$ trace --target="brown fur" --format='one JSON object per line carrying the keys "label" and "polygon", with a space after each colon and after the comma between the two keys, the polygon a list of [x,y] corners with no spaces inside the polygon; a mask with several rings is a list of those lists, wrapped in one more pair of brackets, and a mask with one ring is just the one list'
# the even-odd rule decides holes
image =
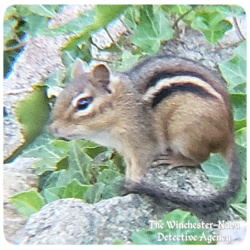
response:
{"label": "brown fur", "polygon": [[[78,61],[75,71],[76,78],[71,82],[59,96],[54,108],[50,129],[55,135],[69,139],[80,138],[88,139],[104,145],[116,148],[124,157],[127,164],[126,178],[131,184],[131,191],[145,193],[151,195],[161,195],[172,201],[177,197],[176,201],[184,205],[192,207],[198,202],[207,211],[208,204],[214,204],[222,202],[224,206],[227,198],[233,197],[239,191],[241,180],[241,170],[234,143],[232,114],[228,95],[221,79],[202,66],[192,61],[179,58],[161,56],[147,59],[127,72],[111,74],[104,65],[96,66],[90,73],[86,73],[80,69]],[[149,168],[153,166],[153,162],[158,160],[162,163],[174,166],[196,166],[205,161],[212,152],[219,152],[224,156],[230,166],[230,174],[228,183],[222,191],[209,197],[183,197],[177,192],[166,191],[164,195],[156,187],[151,188],[148,184],[143,182],[143,177]],[[171,74],[181,76],[192,76],[187,84],[197,90],[202,85],[202,91],[210,94],[206,96],[187,90],[181,92],[175,91],[161,101],[152,109],[152,99],[161,92],[161,88],[170,88],[175,85],[157,85],[162,78],[167,77],[171,78]],[[78,110],[72,104],[73,98],[76,102],[84,95],[93,97],[93,103],[85,110]],[[200,84],[194,79],[202,79]]]}

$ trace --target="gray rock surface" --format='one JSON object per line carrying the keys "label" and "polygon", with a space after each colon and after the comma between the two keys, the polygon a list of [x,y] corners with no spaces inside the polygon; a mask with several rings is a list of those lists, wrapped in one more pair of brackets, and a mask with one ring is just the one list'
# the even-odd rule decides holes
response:
{"label": "gray rock surface", "polygon": [[38,177],[33,173],[32,166],[32,162],[37,159],[31,158],[21,158],[21,157],[10,163],[4,165],[3,177],[3,183],[4,187],[3,194],[4,222],[3,220],[4,228],[5,239],[12,243],[16,243],[16,232],[22,228],[26,222],[27,218],[17,212],[14,206],[9,201],[10,197],[17,193],[30,190],[32,188],[38,188]]}
{"label": "gray rock surface", "polygon": [[93,205],[91,204],[85,204],[82,200],[72,199],[66,199],[58,200],[45,206],[41,211],[31,216],[24,229],[25,239],[20,243],[27,244],[112,244],[116,238],[121,239],[124,243],[128,243],[129,237],[131,233],[140,227],[145,227],[148,221],[151,216],[152,208],[150,204],[146,202],[138,196],[133,195],[129,195],[124,197],[118,197],[101,201]]}
{"label": "gray rock surface", "polygon": [[[132,233],[142,228],[146,228],[151,220],[161,219],[167,212],[179,207],[178,205],[168,202],[156,201],[146,196],[134,194],[130,194],[122,197],[116,197],[98,202],[94,204],[86,204],[83,200],[75,199],[63,199],[55,201],[44,206],[41,210],[30,217],[22,228],[16,234],[16,239],[15,243],[20,244],[112,244],[117,240],[121,240],[123,244],[132,244],[131,239]],[[168,183],[168,186],[175,187],[179,187],[180,191],[186,194],[191,194],[204,195],[209,194],[215,189],[209,182],[203,171],[199,168],[177,168],[170,171],[165,176],[166,168],[161,167],[151,170],[146,178],[151,179],[158,183],[164,181]],[[240,218],[230,210],[226,210],[200,218],[206,222],[211,222],[216,223],[218,219],[223,220],[235,220]],[[161,176],[157,180],[154,175]],[[191,179],[196,183],[192,185]]]}
{"label": "gray rock surface", "polygon": [[[150,197],[132,194],[122,197],[117,197],[107,200],[103,200],[95,204],[86,204],[82,200],[72,199],[58,200],[48,204],[28,219],[17,213],[15,209],[9,202],[9,197],[16,193],[37,187],[38,177],[34,175],[31,167],[33,159],[20,159],[4,166],[4,231],[6,239],[10,242],[16,244],[112,244],[116,238],[127,244],[131,244],[131,236],[133,232],[148,225],[150,220],[160,218],[168,211],[176,207],[170,203],[163,206],[156,204]],[[19,132],[19,125],[15,118],[13,110],[16,102],[22,98],[30,92],[32,84],[47,76],[58,68],[64,69],[60,56],[59,48],[67,41],[67,37],[63,36],[53,37],[38,37],[29,41],[23,52],[14,64],[13,71],[4,82],[4,102],[10,117],[4,120],[4,157],[9,156],[13,150],[21,144],[23,139]],[[218,62],[230,58],[233,54],[233,47],[215,48],[210,45],[199,32],[184,28],[178,39],[167,42],[162,48],[161,53],[174,54],[203,62],[206,66],[215,69]],[[205,195],[214,191],[214,187],[209,182],[206,176],[200,169],[180,168],[174,169],[167,174],[163,167],[152,171],[148,178],[157,183],[156,176],[161,176],[160,182],[166,182],[170,185],[181,190],[185,193],[200,195]],[[214,215],[210,215],[202,219],[206,221],[213,221],[219,219],[232,220],[239,219],[230,209]],[[65,20],[65,16],[73,17],[89,6],[77,6],[76,8],[66,7],[63,13],[64,17],[56,17],[59,22]],[[226,37],[222,42],[222,46],[229,44]],[[235,36],[236,32],[228,37]]]}

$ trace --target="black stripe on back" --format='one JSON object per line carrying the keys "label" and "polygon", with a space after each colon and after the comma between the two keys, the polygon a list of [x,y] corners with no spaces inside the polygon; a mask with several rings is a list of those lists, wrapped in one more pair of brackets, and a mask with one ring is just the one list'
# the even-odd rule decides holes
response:
{"label": "black stripe on back", "polygon": [[202,75],[199,74],[194,72],[189,72],[191,71],[186,72],[180,71],[182,72],[175,71],[177,72],[170,72],[172,73],[165,71],[167,72],[160,72],[156,74],[147,82],[147,89],[156,85],[158,82],[159,81],[166,78],[172,78],[178,76],[186,76],[195,77],[205,81],[207,80],[203,79]]}
{"label": "black stripe on back", "polygon": [[177,92],[186,92],[193,93],[199,96],[206,97],[214,98],[214,96],[206,91],[201,87],[193,84],[191,83],[180,84],[176,83],[178,84],[172,84],[171,86],[164,88],[158,93],[156,95],[153,99],[152,103],[152,107],[154,108],[163,100],[173,94]]}

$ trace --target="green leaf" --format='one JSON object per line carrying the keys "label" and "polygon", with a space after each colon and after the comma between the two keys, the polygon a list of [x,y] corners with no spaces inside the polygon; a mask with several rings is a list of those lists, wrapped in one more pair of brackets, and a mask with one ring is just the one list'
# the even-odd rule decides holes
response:
{"label": "green leaf", "polygon": [[105,185],[104,183],[98,182],[100,183],[95,183],[94,185],[89,187],[85,193],[84,196],[84,200],[87,202],[92,204],[97,202],[102,199],[101,198]]}
{"label": "green leaf", "polygon": [[[57,150],[64,152],[64,154],[59,156],[59,160],[55,161],[57,166],[63,162],[63,169],[57,167],[58,171],[52,172],[45,176],[45,180],[43,181],[41,189],[45,189],[51,187],[65,187],[69,183],[75,178],[79,183],[84,184],[89,184],[93,177],[93,170],[91,169],[92,165],[92,160],[86,153],[82,151],[82,147],[87,142],[80,140],[73,140],[69,142],[64,141],[60,140],[51,143],[53,147]],[[68,164],[65,166],[66,162]]]}
{"label": "green leaf", "polygon": [[119,16],[128,6],[126,5],[97,5],[96,8],[95,22],[95,26],[99,28],[101,27],[105,27],[109,22]]}
{"label": "green leaf", "polygon": [[123,51],[122,55],[121,62],[117,68],[116,66],[116,70],[119,71],[124,71],[129,69],[138,62],[140,56],[136,54],[137,55],[134,55],[130,52],[126,50],[124,51]]}
{"label": "green leaf", "polygon": [[104,169],[97,178],[97,183],[104,183],[105,185],[105,187],[102,193],[102,199],[107,199],[118,196],[122,195],[122,193],[124,185],[124,177],[121,176],[118,172],[111,169]]}
{"label": "green leaf", "polygon": [[67,171],[67,173],[71,178],[71,179],[75,178],[81,183],[89,184],[90,182],[90,174],[89,170],[92,160],[88,155],[81,150],[81,148],[76,140],[71,140],[73,141],[70,141],[69,153],[69,157],[68,159],[69,163],[69,167]]}
{"label": "green leaf", "polygon": [[13,27],[17,26],[18,23],[17,20],[13,19],[9,19],[11,20],[6,20],[4,23],[4,41],[5,47],[9,42],[10,40],[14,40],[15,38],[15,34],[14,29]]}
{"label": "green leaf", "polygon": [[[246,159],[247,157],[247,153],[246,146],[242,146],[238,144],[237,145],[237,149],[240,161],[242,168],[242,173],[243,179],[246,179],[246,171],[247,163]],[[237,138],[236,140],[238,140]]]}
{"label": "green leaf", "polygon": [[30,15],[26,17],[25,20],[27,23],[29,27],[30,28],[26,31],[33,37],[35,37],[39,35],[51,35],[53,34],[51,30],[48,27],[48,20],[46,17],[37,15]]}
{"label": "green leaf", "polygon": [[235,135],[236,139],[236,143],[241,146],[246,148],[247,144],[246,137],[247,129],[245,128],[247,127],[243,128],[239,130],[236,131]]}
{"label": "green leaf", "polygon": [[246,220],[247,216],[247,205],[244,203],[236,203],[238,204],[233,204],[231,205],[236,212],[241,216],[243,220]]}
{"label": "green leaf", "polygon": [[233,108],[233,115],[235,120],[242,120],[246,118],[246,107],[247,102],[246,98],[247,98],[245,94],[232,94],[230,95]]}
{"label": "green leaf", "polygon": [[142,7],[140,21],[134,34],[131,40],[134,44],[143,49],[143,52],[151,55],[156,54],[160,47],[161,42],[169,40],[173,37],[174,31],[169,24],[168,20],[165,16],[164,11],[160,8],[156,9],[154,6],[149,5]]}
{"label": "green leaf", "polygon": [[229,170],[228,172],[228,167],[225,161],[221,155],[219,154],[211,154],[210,159],[205,162],[202,165],[201,163],[202,168],[206,173],[206,174],[209,178],[210,181],[218,188],[222,188],[226,183],[228,178]]}
{"label": "green leaf", "polygon": [[69,41],[63,48],[63,50],[71,50],[75,48],[78,45],[89,39],[92,33],[97,30],[104,27],[112,20],[117,17],[125,10],[127,6],[125,5],[97,5],[92,15],[94,18],[94,20],[83,28],[83,30],[73,38],[69,40]]}
{"label": "green leaf", "polygon": [[62,70],[58,69],[56,69],[50,76],[43,81],[43,83],[47,86],[51,87],[52,86],[60,86],[65,75],[65,74]]}
{"label": "green leaf", "polygon": [[245,12],[243,8],[241,6],[237,5],[220,5],[216,7],[218,8],[218,10],[222,13],[228,16],[234,16],[236,17],[240,15],[245,14]]}
{"label": "green leaf", "polygon": [[46,17],[55,17],[53,16],[57,13],[54,10],[54,9],[53,5],[26,5],[26,8],[32,12],[33,13],[37,15],[43,16]]}
{"label": "green leaf", "polygon": [[43,195],[46,202],[47,203],[63,198],[63,195],[65,187],[49,187],[51,188],[47,188],[43,191]]}
{"label": "green leaf", "polygon": [[70,73],[71,75],[72,70],[69,68],[73,68],[73,67],[75,64],[77,58],[80,58],[86,62],[88,62],[91,58],[90,49],[91,51],[91,44],[89,40],[85,40],[82,44],[81,47],[74,47],[73,49],[69,50],[64,50],[62,56],[62,60],[65,66],[68,70],[67,71],[68,75]]}
{"label": "green leaf", "polygon": [[125,180],[123,176],[118,175],[109,182],[108,181],[105,185],[105,187],[102,193],[102,199],[109,199],[113,197],[121,196],[123,195]]}
{"label": "green leaf", "polygon": [[54,146],[55,138],[51,135],[49,133],[43,132],[24,150],[22,155],[25,157],[36,157],[40,160],[38,160],[33,164],[35,168],[35,171],[37,175],[41,175],[45,173],[47,171],[54,171],[56,168],[57,163],[61,161],[65,156],[68,152],[68,148],[62,148]]}
{"label": "green leaf", "polygon": [[23,133],[27,142],[30,142],[35,139],[38,134],[42,131],[44,125],[48,118],[49,114],[49,109],[48,100],[46,96],[46,87],[44,86],[35,86],[35,90],[24,99],[18,102],[15,109],[15,114],[17,118],[21,124],[23,131]]}
{"label": "green leaf", "polygon": [[140,13],[139,8],[138,8],[134,6],[131,6],[127,8],[124,12],[124,21],[127,26],[131,29],[134,30],[136,29],[136,23],[138,23],[140,17]]}
{"label": "green leaf", "polygon": [[52,29],[55,34],[65,34],[70,33],[79,34],[84,31],[83,30],[94,22],[95,13],[95,9],[90,9],[92,10],[87,10],[81,13],[75,18],[60,26]]}
{"label": "green leaf", "polygon": [[230,93],[246,94],[246,42],[243,42],[235,51],[234,55],[230,60],[219,63],[219,67],[222,74],[222,75],[227,82],[228,84],[228,88]]}
{"label": "green leaf", "polygon": [[29,9],[28,7],[27,9],[27,5],[15,5],[15,6],[17,10],[18,15],[19,13],[19,17],[24,17],[24,18],[28,16],[33,14]]}
{"label": "green leaf", "polygon": [[54,171],[50,173],[46,173],[42,176],[40,180],[41,184],[40,185],[40,189],[43,190],[54,187],[60,188],[58,187],[65,187],[72,179],[71,180],[71,176],[68,175],[66,170],[64,169],[58,171]]}
{"label": "green leaf", "polygon": [[112,245],[125,245],[125,242],[122,240],[118,238],[115,238],[112,243]]}
{"label": "green leaf", "polygon": [[234,120],[234,127],[236,131],[245,127],[246,127],[247,121],[246,117],[245,119],[241,120]]}
{"label": "green leaf", "polygon": [[244,202],[246,198],[247,185],[245,184],[247,184],[245,180],[242,182],[242,186],[240,191],[234,199],[231,205]]}
{"label": "green leaf", "polygon": [[191,8],[191,6],[187,5],[164,5],[160,6],[168,13],[169,12],[174,14],[172,15],[179,15],[179,16],[184,14],[188,12]]}
{"label": "green leaf", "polygon": [[141,230],[137,232],[132,234],[132,240],[133,244],[142,245],[153,245],[151,244],[157,245],[155,244],[159,245],[161,243],[158,243],[157,238],[156,232],[147,230],[145,229],[146,230]]}
{"label": "green leaf", "polygon": [[[151,244],[158,245],[164,244],[169,245],[173,245],[196,244],[209,244],[213,243],[211,240],[209,231],[201,227],[199,228],[195,227],[198,225],[201,225],[197,217],[194,216],[190,213],[177,209],[165,215],[163,219],[159,221],[153,220],[149,221],[150,225],[150,229],[143,229],[136,232],[132,234],[132,240],[134,244],[153,245]],[[190,225],[183,228],[174,225],[174,223],[178,223],[178,225]],[[194,225],[194,228],[191,226]]]}
{"label": "green leaf", "polygon": [[52,143],[52,145],[59,149],[63,149],[67,151],[68,151],[69,145],[69,141],[67,141],[60,139],[55,139]]}
{"label": "green leaf", "polygon": [[104,182],[102,183],[106,184],[110,182],[118,176],[120,175],[115,171],[110,169],[106,169],[104,170],[103,170],[101,174],[98,176],[97,181],[98,182]]}
{"label": "green leaf", "polygon": [[40,209],[44,204],[44,200],[42,196],[36,191],[34,190],[29,190],[31,191],[22,192],[12,196],[10,199],[12,204],[15,206],[18,212],[23,214],[29,217],[31,215],[34,213],[35,213],[40,210]]}
{"label": "green leaf", "polygon": [[216,6],[207,6],[209,7],[201,8],[200,11],[196,11],[196,16],[191,25],[192,28],[200,30],[204,35],[209,42],[213,44],[214,44],[221,38],[222,38],[226,31],[230,29],[232,26],[230,22],[226,20],[225,20],[227,16],[219,11],[218,7]]}
{"label": "green leaf", "polygon": [[98,144],[95,143],[91,141],[85,141],[83,148],[83,151],[89,156],[93,159],[98,155],[103,152],[107,151],[107,148]]}
{"label": "green leaf", "polygon": [[77,179],[73,179],[71,182],[66,185],[64,190],[63,197],[64,198],[76,198],[83,199],[84,195],[86,191],[90,186],[91,185],[82,185]]}

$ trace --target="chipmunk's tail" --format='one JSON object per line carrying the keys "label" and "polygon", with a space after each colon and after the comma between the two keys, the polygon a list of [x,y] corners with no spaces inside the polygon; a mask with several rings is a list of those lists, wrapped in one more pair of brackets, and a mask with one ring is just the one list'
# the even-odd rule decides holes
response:
{"label": "chipmunk's tail", "polygon": [[236,196],[239,191],[241,187],[242,179],[242,171],[237,151],[235,142],[233,142],[233,146],[229,147],[227,151],[224,156],[230,167],[228,180],[226,185],[219,191],[205,196],[188,195],[181,193],[178,189],[174,188],[169,188],[163,187],[162,189],[159,185],[152,187],[148,181],[144,179],[140,182],[134,182],[129,184],[128,189],[129,192],[141,194],[145,194],[152,197],[161,203],[163,200],[172,202],[176,207],[191,210],[192,212],[205,215],[210,213],[217,212],[224,209],[228,206],[228,201]]}

